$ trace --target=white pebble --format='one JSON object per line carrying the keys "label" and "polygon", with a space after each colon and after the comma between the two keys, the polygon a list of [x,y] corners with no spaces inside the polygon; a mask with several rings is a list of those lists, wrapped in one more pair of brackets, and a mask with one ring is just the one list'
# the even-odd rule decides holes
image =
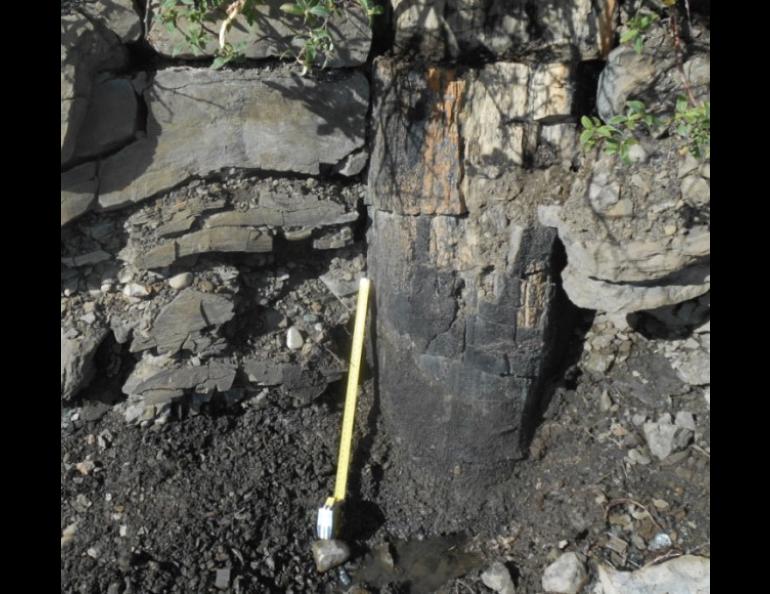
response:
{"label": "white pebble", "polygon": [[172,277],[167,281],[170,287],[176,290],[180,290],[185,288],[191,285],[193,280],[193,275],[189,272],[183,272]]}
{"label": "white pebble", "polygon": [[286,344],[289,349],[294,350],[300,349],[304,343],[304,339],[299,329],[292,325],[287,331],[286,340]]}

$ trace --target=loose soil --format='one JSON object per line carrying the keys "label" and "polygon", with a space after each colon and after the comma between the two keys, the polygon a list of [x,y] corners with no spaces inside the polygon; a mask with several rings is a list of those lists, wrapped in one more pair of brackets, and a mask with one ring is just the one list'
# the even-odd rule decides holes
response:
{"label": "loose soil", "polygon": [[[288,592],[345,592],[351,580],[367,584],[370,592],[490,593],[478,576],[493,560],[502,560],[510,568],[520,594],[541,592],[542,570],[563,551],[578,551],[589,559],[630,571],[661,558],[687,552],[709,556],[709,491],[710,414],[701,390],[687,388],[640,399],[634,386],[669,372],[652,350],[653,339],[636,336],[627,359],[599,376],[572,366],[556,391],[533,439],[529,457],[482,500],[458,501],[451,490],[431,485],[400,453],[382,424],[370,377],[364,383],[358,409],[358,432],[343,536],[354,550],[341,579],[338,571],[317,574],[310,552],[316,511],[333,488],[343,393],[343,382],[333,383],[321,398],[301,408],[274,393],[233,405],[215,400],[199,415],[179,406],[166,424],[131,428],[112,410],[95,421],[71,420],[76,408],[62,412],[61,530],[77,522],[74,538],[61,549],[61,591],[67,593]],[[628,451],[645,443],[639,419],[656,420],[661,413],[692,412],[697,424],[693,443],[661,462],[651,455],[648,464],[629,464]],[[382,550],[391,550],[396,572],[375,569]],[[649,543],[661,531],[672,539],[670,549],[649,550]],[[229,569],[226,589],[216,587],[217,570]],[[95,467],[84,475],[75,464],[91,460]],[[430,572],[447,579],[442,585],[423,578]]]}

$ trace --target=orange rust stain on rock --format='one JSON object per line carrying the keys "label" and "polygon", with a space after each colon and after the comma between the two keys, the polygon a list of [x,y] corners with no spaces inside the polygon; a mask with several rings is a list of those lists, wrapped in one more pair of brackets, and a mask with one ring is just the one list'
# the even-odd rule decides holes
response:
{"label": "orange rust stain on rock", "polygon": [[460,139],[458,118],[465,89],[465,81],[454,80],[454,70],[442,70],[435,68],[429,68],[427,74],[427,86],[435,96],[435,100],[431,106],[431,117],[425,128],[424,143],[422,152],[420,213],[429,214],[462,214],[467,211],[460,191],[460,184],[462,176],[462,167],[460,151]]}

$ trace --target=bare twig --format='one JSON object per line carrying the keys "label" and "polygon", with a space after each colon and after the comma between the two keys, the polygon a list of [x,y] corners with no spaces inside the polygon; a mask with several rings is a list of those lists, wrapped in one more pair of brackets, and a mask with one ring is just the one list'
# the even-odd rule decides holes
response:
{"label": "bare twig", "polygon": [[243,10],[246,0],[235,0],[226,8],[227,17],[223,22],[220,28],[219,37],[219,42],[220,50],[224,50],[226,45],[226,33],[232,23]]}
{"label": "bare twig", "polygon": [[639,502],[633,499],[627,498],[620,498],[609,501],[605,510],[605,522],[608,518],[610,509],[621,504],[631,504],[636,506],[646,512],[647,514],[658,529],[658,530],[663,531],[661,524],[657,521],[649,509]]}
{"label": "bare twig", "polygon": [[693,94],[690,83],[685,73],[683,65],[683,51],[681,38],[679,34],[679,30],[676,7],[672,7],[669,12],[671,25],[671,31],[673,38],[677,68],[682,78],[687,97],[689,102],[692,107],[697,107],[697,103]]}

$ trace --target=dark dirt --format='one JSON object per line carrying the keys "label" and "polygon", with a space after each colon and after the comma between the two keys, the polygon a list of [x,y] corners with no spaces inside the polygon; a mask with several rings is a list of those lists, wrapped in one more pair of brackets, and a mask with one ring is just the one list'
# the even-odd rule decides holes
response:
{"label": "dark dirt", "polygon": [[[353,546],[353,558],[344,567],[354,579],[368,575],[359,569],[373,547],[388,542],[398,551],[399,541],[421,541],[436,535],[464,534],[467,543],[433,559],[431,567],[459,567],[460,549],[480,554],[485,563],[461,568],[464,573],[430,592],[489,592],[478,576],[491,561],[503,560],[511,570],[519,593],[539,593],[543,569],[563,551],[577,551],[621,569],[633,570],[664,555],[688,552],[709,556],[710,416],[700,389],[676,390],[649,404],[633,395],[636,367],[648,374],[665,374],[661,360],[653,355],[650,341],[636,335],[628,359],[600,375],[570,373],[556,392],[531,445],[530,456],[481,501],[450,502],[452,489],[436,488],[399,456],[398,445],[391,443],[367,380],[359,402],[358,435],[343,537]],[[61,482],[61,530],[77,522],[74,539],[62,547],[61,590],[68,593],[216,592],[217,570],[230,569],[219,574],[229,592],[345,592],[336,572],[317,575],[310,552],[316,510],[333,488],[343,389],[339,381],[314,403],[297,409],[277,394],[228,407],[215,400],[203,414],[190,417],[180,406],[168,423],[148,428],[128,427],[112,410],[94,422],[70,421],[73,411],[63,411]],[[648,464],[629,464],[628,450],[645,444],[639,419],[656,419],[661,411],[692,411],[698,425],[690,447],[660,462],[652,455]],[[388,585],[370,582],[371,592],[423,592],[410,568],[427,566],[398,559],[393,557],[401,573]],[[658,531],[669,535],[673,544],[669,550],[648,551],[647,545]],[[90,459],[96,466],[85,475],[74,465]]]}

